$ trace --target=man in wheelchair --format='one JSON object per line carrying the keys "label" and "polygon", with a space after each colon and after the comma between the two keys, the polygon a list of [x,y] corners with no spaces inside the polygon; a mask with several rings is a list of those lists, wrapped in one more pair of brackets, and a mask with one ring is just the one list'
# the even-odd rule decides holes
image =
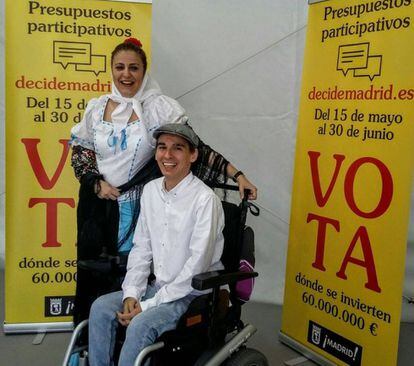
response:
{"label": "man in wheelchair", "polygon": [[[213,192],[190,173],[189,167],[194,158],[198,139],[192,130],[182,125],[168,125],[156,130],[154,134],[158,141],[156,156],[164,177],[149,184],[144,190],[142,218],[137,227],[135,241],[122,291],[103,296],[94,302],[90,315],[90,320],[84,320],[74,329],[62,366],[111,365],[115,364],[141,366],[150,362],[151,366],[268,366],[267,358],[257,350],[246,348],[246,343],[257,329],[252,325],[243,323],[241,319],[241,306],[249,299],[253,286],[253,280],[258,274],[253,271],[254,261],[254,234],[252,229],[245,225],[247,211],[256,216],[260,215],[258,207],[248,201],[248,191],[239,206],[225,201],[220,202]],[[238,191],[238,187],[214,183],[215,188]],[[157,279],[148,285],[147,277],[150,271],[157,275]],[[88,321],[90,336],[89,346],[84,343]],[[227,285],[230,291],[220,290],[222,285]],[[125,345],[121,342],[125,332],[127,339]],[[96,271],[95,266],[90,266],[92,272]]]}
{"label": "man in wheelchair", "polygon": [[[161,334],[175,328],[181,316],[187,309],[191,301],[202,293],[192,287],[192,278],[199,273],[223,269],[220,259],[223,249],[223,238],[224,216],[221,201],[215,193],[190,172],[191,163],[197,159],[197,147],[199,140],[191,128],[180,124],[168,124],[158,128],[153,134],[157,140],[156,159],[163,176],[147,184],[144,188],[141,200],[141,210],[134,237],[134,246],[129,255],[126,275],[120,291],[101,296],[92,305],[89,321],[89,362],[91,366],[112,365],[116,330],[119,324],[126,326],[126,337],[119,356],[118,366],[131,366],[140,352],[146,347],[154,343]],[[147,279],[152,271],[157,279],[148,285]]]}

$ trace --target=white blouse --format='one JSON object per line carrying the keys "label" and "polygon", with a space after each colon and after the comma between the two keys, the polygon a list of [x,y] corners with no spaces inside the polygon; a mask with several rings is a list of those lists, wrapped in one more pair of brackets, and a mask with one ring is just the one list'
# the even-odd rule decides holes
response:
{"label": "white blouse", "polygon": [[103,175],[105,180],[113,186],[119,186],[129,181],[149,160],[154,153],[155,145],[155,140],[152,135],[153,131],[160,126],[169,123],[185,123],[187,119],[185,111],[177,101],[164,95],[158,95],[145,99],[141,104],[142,115],[138,115],[138,119],[132,122],[122,121],[107,122],[103,120],[104,112],[111,95],[104,95],[99,98],[95,98],[89,101],[82,121],[71,129],[71,145],[80,145],[95,152],[99,172]]}

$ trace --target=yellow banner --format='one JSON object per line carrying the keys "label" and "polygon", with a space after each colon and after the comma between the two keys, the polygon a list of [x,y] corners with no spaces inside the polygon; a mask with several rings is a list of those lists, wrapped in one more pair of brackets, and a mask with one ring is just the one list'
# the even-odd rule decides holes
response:
{"label": "yellow banner", "polygon": [[285,291],[281,337],[291,339],[303,349],[311,350],[313,354],[338,365],[396,365],[398,346],[399,329],[414,152],[414,72],[413,68],[414,8],[411,0],[332,0],[310,5],[300,105]]}
{"label": "yellow banner", "polygon": [[50,0],[22,1],[6,0],[6,276],[5,331],[12,330],[14,324],[29,324],[71,321],[76,275],[76,205],[78,185],[70,165],[70,153],[68,143],[72,126],[80,121],[84,109],[89,99],[111,91],[110,63],[110,53],[116,45],[131,36],[141,40],[150,60],[151,14],[151,4],[88,0]]}

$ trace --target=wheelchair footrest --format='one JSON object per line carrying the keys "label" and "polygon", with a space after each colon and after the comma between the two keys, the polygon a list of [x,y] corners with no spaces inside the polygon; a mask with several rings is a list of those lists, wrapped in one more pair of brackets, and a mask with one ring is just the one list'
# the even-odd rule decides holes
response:
{"label": "wheelchair footrest", "polygon": [[252,325],[248,324],[239,332],[225,344],[223,346],[204,366],[214,366],[219,365],[228,358],[242,346],[247,342],[247,340],[258,330]]}

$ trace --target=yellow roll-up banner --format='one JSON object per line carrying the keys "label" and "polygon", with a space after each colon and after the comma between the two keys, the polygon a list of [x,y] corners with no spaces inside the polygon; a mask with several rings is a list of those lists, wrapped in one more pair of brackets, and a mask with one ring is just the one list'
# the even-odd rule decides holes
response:
{"label": "yellow roll-up banner", "polygon": [[397,359],[400,318],[414,152],[414,71],[413,67],[414,7],[412,0],[332,0],[310,4],[308,22],[297,140],[293,192],[281,339],[291,344],[321,364],[352,365],[396,365]]}
{"label": "yellow roll-up banner", "polygon": [[78,185],[70,165],[69,140],[71,127],[80,122],[87,100],[111,91],[110,53],[114,47],[128,37],[135,37],[141,40],[145,51],[150,57],[151,17],[151,4],[89,0],[52,0],[20,1],[6,0],[6,244],[5,285],[5,332],[27,332],[42,329],[59,330],[71,326],[76,273],[76,205]]}

